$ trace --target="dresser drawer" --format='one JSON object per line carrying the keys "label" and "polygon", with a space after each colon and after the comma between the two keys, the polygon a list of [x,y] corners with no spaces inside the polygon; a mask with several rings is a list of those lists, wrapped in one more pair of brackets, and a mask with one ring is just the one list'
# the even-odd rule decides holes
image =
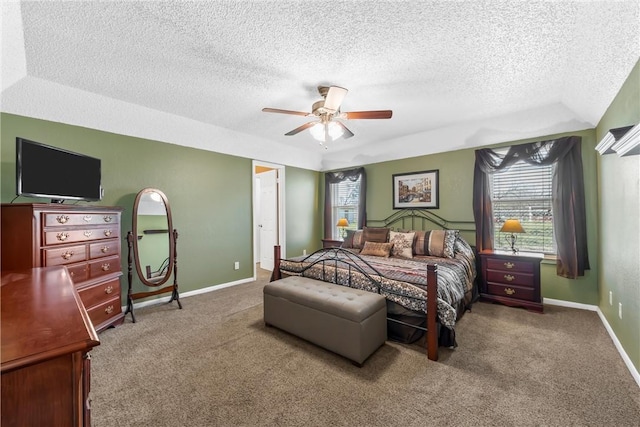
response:
{"label": "dresser drawer", "polygon": [[44,221],[45,227],[79,226],[84,225],[117,224],[119,221],[119,215],[117,214],[106,212],[93,212],[91,213],[44,213]]}
{"label": "dresser drawer", "polygon": [[496,283],[488,283],[487,288],[488,294],[499,296],[508,297],[516,299],[531,301],[537,301],[538,299],[534,288],[517,286],[500,284]]}
{"label": "dresser drawer", "polygon": [[90,244],[89,257],[90,259],[94,259],[108,256],[117,255],[119,254],[120,245],[119,240],[114,240],[110,241],[103,241],[96,243]]}
{"label": "dresser drawer", "polygon": [[119,278],[114,279],[86,287],[79,290],[79,294],[84,305],[87,309],[117,297],[119,300],[120,296],[120,282]]}
{"label": "dresser drawer", "polygon": [[116,272],[119,273],[120,271],[120,259],[117,255],[112,257],[104,258],[89,262],[89,274],[91,278],[95,278]]}
{"label": "dresser drawer", "polygon": [[105,227],[81,229],[62,230],[50,231],[45,232],[44,240],[46,245],[51,245],[80,242],[84,242],[101,239],[115,238],[119,237],[119,227],[112,226],[110,227]]}
{"label": "dresser drawer", "polygon": [[83,244],[78,246],[70,246],[52,249],[43,249],[43,259],[45,266],[51,266],[77,263],[86,260],[86,248]]}
{"label": "dresser drawer", "polygon": [[487,270],[487,282],[493,282],[500,283],[508,285],[514,285],[527,286],[534,287],[534,276],[531,274],[513,272],[497,271],[491,270]]}
{"label": "dresser drawer", "polygon": [[69,265],[66,266],[69,274],[74,283],[79,283],[88,280],[89,276],[88,264],[85,262],[79,264]]}
{"label": "dresser drawer", "polygon": [[120,298],[118,297],[106,301],[98,305],[91,307],[87,311],[91,320],[92,324],[96,327],[112,318],[121,313],[121,305]]}
{"label": "dresser drawer", "polygon": [[530,262],[516,260],[512,260],[493,258],[487,258],[486,261],[488,269],[495,270],[508,271],[530,273],[534,273],[534,265]]}

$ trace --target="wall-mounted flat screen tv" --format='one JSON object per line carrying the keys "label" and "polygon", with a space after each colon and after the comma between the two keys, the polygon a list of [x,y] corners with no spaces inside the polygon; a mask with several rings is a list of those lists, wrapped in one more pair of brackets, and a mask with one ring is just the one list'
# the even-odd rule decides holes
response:
{"label": "wall-mounted flat screen tv", "polygon": [[102,199],[101,175],[101,160],[78,153],[17,137],[16,145],[17,196],[51,198],[52,203],[61,203],[68,199],[92,201],[98,201]]}

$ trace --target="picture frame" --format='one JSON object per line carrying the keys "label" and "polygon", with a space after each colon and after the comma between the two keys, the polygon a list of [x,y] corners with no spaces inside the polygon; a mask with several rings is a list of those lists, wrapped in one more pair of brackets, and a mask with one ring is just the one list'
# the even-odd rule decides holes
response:
{"label": "picture frame", "polygon": [[428,170],[426,171],[412,172],[392,175],[393,201],[393,209],[439,209],[439,170]]}

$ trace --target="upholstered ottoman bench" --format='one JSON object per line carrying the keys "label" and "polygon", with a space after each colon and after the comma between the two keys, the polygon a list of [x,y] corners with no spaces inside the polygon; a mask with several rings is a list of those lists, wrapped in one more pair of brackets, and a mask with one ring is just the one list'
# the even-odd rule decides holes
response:
{"label": "upholstered ottoman bench", "polygon": [[352,360],[359,366],[377,349],[385,342],[387,335],[386,306],[385,298],[378,294],[298,276],[292,276],[266,284],[264,288],[264,320],[267,325],[274,326]]}

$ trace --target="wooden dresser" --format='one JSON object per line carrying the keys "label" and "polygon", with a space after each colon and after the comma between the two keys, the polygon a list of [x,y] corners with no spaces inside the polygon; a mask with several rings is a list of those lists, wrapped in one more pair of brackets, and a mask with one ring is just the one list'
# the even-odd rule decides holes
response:
{"label": "wooden dresser", "polygon": [[480,295],[483,301],[499,302],[506,305],[521,307],[534,311],[543,312],[540,282],[540,263],[543,258],[543,254],[523,252],[499,251],[480,251],[481,272]]}
{"label": "wooden dresser", "polygon": [[72,281],[65,267],[46,267],[2,272],[0,337],[1,345],[1,413],[0,422],[3,427],[56,426],[90,426],[90,359],[87,353],[100,342]]}
{"label": "wooden dresser", "polygon": [[2,271],[61,265],[66,266],[84,305],[96,330],[100,331],[110,326],[123,323],[124,317],[121,307],[121,243],[120,223],[122,208],[116,207],[102,207],[54,204],[3,204],[1,214],[2,229],[1,242]]}

